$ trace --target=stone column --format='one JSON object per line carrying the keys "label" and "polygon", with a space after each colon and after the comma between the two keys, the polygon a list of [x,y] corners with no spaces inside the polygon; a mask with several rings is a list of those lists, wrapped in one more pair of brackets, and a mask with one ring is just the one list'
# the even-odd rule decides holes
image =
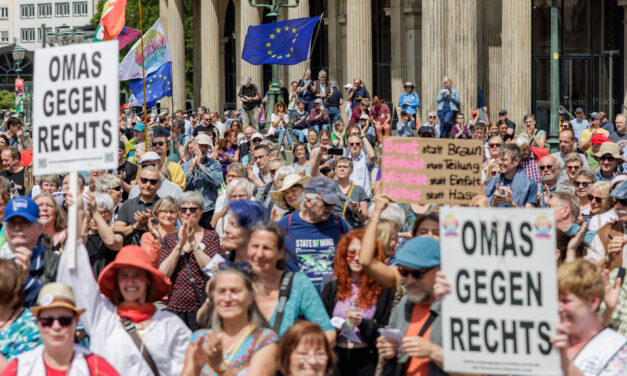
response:
{"label": "stone column", "polygon": [[[406,68],[407,57],[412,55],[413,50],[408,42],[407,44],[404,35],[405,31],[403,9],[401,0],[392,0],[389,8],[386,9],[386,14],[389,13],[391,28],[391,96],[389,99],[397,106],[398,96],[401,92],[403,85],[403,81],[407,79]],[[395,109],[390,108],[393,114]]]}
{"label": "stone column", "polygon": [[172,96],[172,108],[169,109],[171,113],[179,109],[185,109],[186,90],[185,67],[185,49],[183,0],[160,0],[160,16],[164,24],[172,61],[171,67],[173,95]]}
{"label": "stone column", "polygon": [[437,111],[437,105],[436,100],[439,89],[442,88],[442,79],[445,75],[447,55],[446,44],[447,33],[443,32],[446,21],[446,2],[439,0],[422,0],[422,30],[421,34],[422,40],[422,49],[424,56],[422,62],[421,87],[416,86],[421,102],[421,118],[422,122],[426,121],[428,112]]}
{"label": "stone column", "polygon": [[[505,105],[504,94],[509,84],[508,80],[503,80],[502,41],[502,21],[501,17],[502,11],[502,4],[501,0],[484,0],[484,8],[487,12],[482,23],[483,27],[483,38],[485,45],[483,49],[483,53],[479,55],[480,59],[479,70],[484,69],[483,80],[479,79],[481,83],[480,88],[483,88],[491,121],[499,121],[498,113]],[[486,56],[486,58],[481,58],[481,56]]]}
{"label": "stone column", "polygon": [[516,133],[524,130],[523,115],[531,111],[532,64],[531,49],[532,5],[531,0],[508,0],[503,2],[502,15],[502,43],[503,68],[507,71],[507,79],[500,82],[504,85],[504,102],[507,109],[509,118],[517,124]]}
{"label": "stone column", "polygon": [[[302,77],[307,65],[307,60],[302,62],[294,65],[288,65],[288,79],[283,81],[285,86],[289,88],[289,82],[293,81],[297,81],[302,78]],[[293,8],[287,8],[287,19],[293,19],[309,17],[309,0],[301,0],[298,6]],[[313,79],[317,79],[317,76],[312,76]],[[314,32],[315,35],[315,29]]]}
{"label": "stone column", "polygon": [[201,50],[201,42],[200,44],[202,30],[201,26],[202,22],[201,15],[201,0],[194,0],[193,3],[193,64],[194,68],[193,73],[193,91],[194,99],[193,104],[196,108],[202,105],[204,105],[201,100],[202,71]]}
{"label": "stone column", "polygon": [[201,20],[202,24],[200,39],[201,46],[200,50],[201,54],[202,79],[200,87],[200,94],[201,102],[212,111],[222,112],[220,106],[220,77],[219,50],[220,46],[219,39],[219,27],[220,23],[218,17],[218,0],[202,0],[200,7]]}
{"label": "stone column", "polygon": [[342,75],[342,63],[345,59],[345,50],[341,48],[342,34],[342,25],[345,26],[346,22],[345,16],[339,14],[340,8],[339,0],[332,0],[328,2],[327,8],[328,30],[328,50],[335,52],[328,55],[329,79],[337,81],[339,86],[341,87],[346,83]]}
{"label": "stone column", "polygon": [[[406,53],[402,57],[405,63],[403,79],[399,83],[400,86],[396,89],[393,82],[393,99],[398,101],[401,92],[404,92],[404,81],[410,81],[414,82],[416,92],[420,95],[421,107],[423,99],[420,91],[422,79],[421,70],[422,61],[428,56],[423,57],[421,29],[422,29],[422,13],[420,5],[415,0],[413,4],[407,4],[403,9],[404,20],[403,27],[401,34],[405,39]],[[393,33],[391,38],[395,38]]]}
{"label": "stone column", "polygon": [[372,25],[371,4],[371,0],[349,0],[347,4],[347,81],[351,82],[356,78],[360,78],[372,96],[373,81],[372,56]]}
{"label": "stone column", "polygon": [[260,93],[263,93],[264,87],[262,72],[262,65],[253,65],[241,59],[241,53],[243,49],[246,35],[250,25],[256,25],[260,24],[260,14],[258,9],[250,6],[246,0],[240,0],[240,31],[239,35],[240,39],[239,48],[240,70],[238,80],[239,82],[244,75],[250,75],[254,84],[258,87]]}
{"label": "stone column", "polygon": [[445,51],[447,58],[445,75],[451,79],[453,87],[459,92],[461,110],[468,118],[470,112],[477,107],[478,76],[477,71],[478,46],[477,39],[477,16],[478,0],[446,0],[447,11],[446,22],[437,26],[447,30],[447,43]]}

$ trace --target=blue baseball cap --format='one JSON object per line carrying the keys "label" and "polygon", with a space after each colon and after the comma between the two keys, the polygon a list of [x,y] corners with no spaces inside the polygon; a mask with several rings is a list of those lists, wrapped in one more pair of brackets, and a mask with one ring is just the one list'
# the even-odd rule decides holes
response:
{"label": "blue baseball cap", "polygon": [[145,131],[145,124],[141,123],[136,123],[134,127],[134,131],[138,131],[141,132]]}
{"label": "blue baseball cap", "polygon": [[440,244],[436,239],[426,236],[420,236],[412,239],[404,243],[395,255],[396,265],[409,267],[415,269],[425,269],[434,267],[440,265]]}
{"label": "blue baseball cap", "polygon": [[334,205],[340,202],[340,198],[337,191],[335,181],[323,175],[320,175],[313,178],[309,181],[304,188],[304,192],[308,193],[312,193],[319,194],[321,197],[323,202],[328,205]]}
{"label": "blue baseball cap", "polygon": [[3,221],[6,222],[10,220],[11,218],[19,216],[24,218],[30,222],[33,223],[39,219],[40,213],[38,205],[34,202],[31,198],[23,196],[24,197],[18,197],[11,200],[6,204],[5,209],[5,213]]}
{"label": "blue baseball cap", "polygon": [[623,181],[615,188],[614,189],[609,196],[610,198],[614,198],[620,200],[627,199],[627,181]]}

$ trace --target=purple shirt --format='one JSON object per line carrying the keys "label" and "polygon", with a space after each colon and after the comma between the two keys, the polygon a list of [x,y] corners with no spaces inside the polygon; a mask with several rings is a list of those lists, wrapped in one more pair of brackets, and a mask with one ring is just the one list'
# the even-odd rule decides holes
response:
{"label": "purple shirt", "polygon": [[[347,316],[346,312],[349,308],[351,302],[357,302],[359,290],[359,283],[355,281],[351,281],[351,288],[352,290],[351,295],[348,299],[342,300],[338,300],[334,308],[333,313],[333,317],[337,317],[346,318]],[[375,303],[366,310],[359,308],[359,312],[360,311],[364,320],[372,320],[376,309]],[[338,343],[342,342],[345,343],[349,342],[346,337],[339,333],[338,336]],[[358,327],[354,327],[354,331],[365,344],[365,341],[361,335]]]}

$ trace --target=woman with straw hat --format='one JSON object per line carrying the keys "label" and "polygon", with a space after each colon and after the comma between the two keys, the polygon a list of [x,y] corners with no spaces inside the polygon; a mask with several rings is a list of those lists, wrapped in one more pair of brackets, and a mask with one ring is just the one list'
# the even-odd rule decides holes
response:
{"label": "woman with straw hat", "polygon": [[81,244],[77,244],[76,255],[76,266],[73,270],[68,267],[67,253],[63,254],[59,265],[58,280],[69,284],[75,290],[77,306],[86,308],[88,313],[82,317],[81,321],[90,337],[91,349],[100,353],[107,354],[107,358],[118,372],[129,375],[179,375],[183,367],[187,344],[191,336],[191,332],[177,316],[167,311],[157,310],[153,303],[168,295],[171,289],[171,282],[164,274],[152,265],[150,255],[138,246],[131,245],[123,247],[118,253],[114,261],[103,269],[96,283],[93,276],[85,247]]}
{"label": "woman with straw hat", "polygon": [[600,167],[596,177],[598,181],[606,180],[611,181],[618,174],[620,169],[619,166],[625,161],[620,152],[619,147],[616,143],[610,142],[604,142],[601,146],[598,152],[594,154],[594,158],[599,162]]}
{"label": "woman with straw hat", "polygon": [[[18,355],[4,370],[1,374],[2,376],[25,375],[54,375],[61,374],[69,376],[88,375],[100,375],[115,376],[120,375],[105,359],[92,353],[87,349],[74,343],[74,336],[80,316],[84,313],[85,309],[77,307],[75,297],[71,287],[62,283],[48,283],[40,290],[37,301],[37,306],[31,307],[32,314],[36,317],[43,344],[31,350]],[[88,264],[87,271],[91,272]]]}
{"label": "woman with straw hat", "polygon": [[288,214],[300,209],[301,196],[304,192],[304,186],[308,183],[311,178],[310,176],[302,176],[294,174],[290,174],[285,177],[281,189],[271,192],[270,195],[275,205],[282,209],[287,210]]}

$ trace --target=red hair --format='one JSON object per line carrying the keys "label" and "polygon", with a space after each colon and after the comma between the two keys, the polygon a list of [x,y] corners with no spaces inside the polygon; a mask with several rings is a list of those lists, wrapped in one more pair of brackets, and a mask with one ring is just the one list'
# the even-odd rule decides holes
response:
{"label": "red hair", "polygon": [[[334,260],[334,274],[337,280],[337,300],[342,300],[350,298],[351,294],[351,272],[348,265],[347,258],[349,246],[355,238],[362,241],[365,233],[365,229],[356,229],[347,233],[340,241],[337,248]],[[366,272],[362,270],[357,302],[360,307],[366,309],[375,304],[383,288],[383,287],[371,278]],[[380,244],[377,240],[375,243],[375,253],[374,258],[381,262],[385,262]]]}

